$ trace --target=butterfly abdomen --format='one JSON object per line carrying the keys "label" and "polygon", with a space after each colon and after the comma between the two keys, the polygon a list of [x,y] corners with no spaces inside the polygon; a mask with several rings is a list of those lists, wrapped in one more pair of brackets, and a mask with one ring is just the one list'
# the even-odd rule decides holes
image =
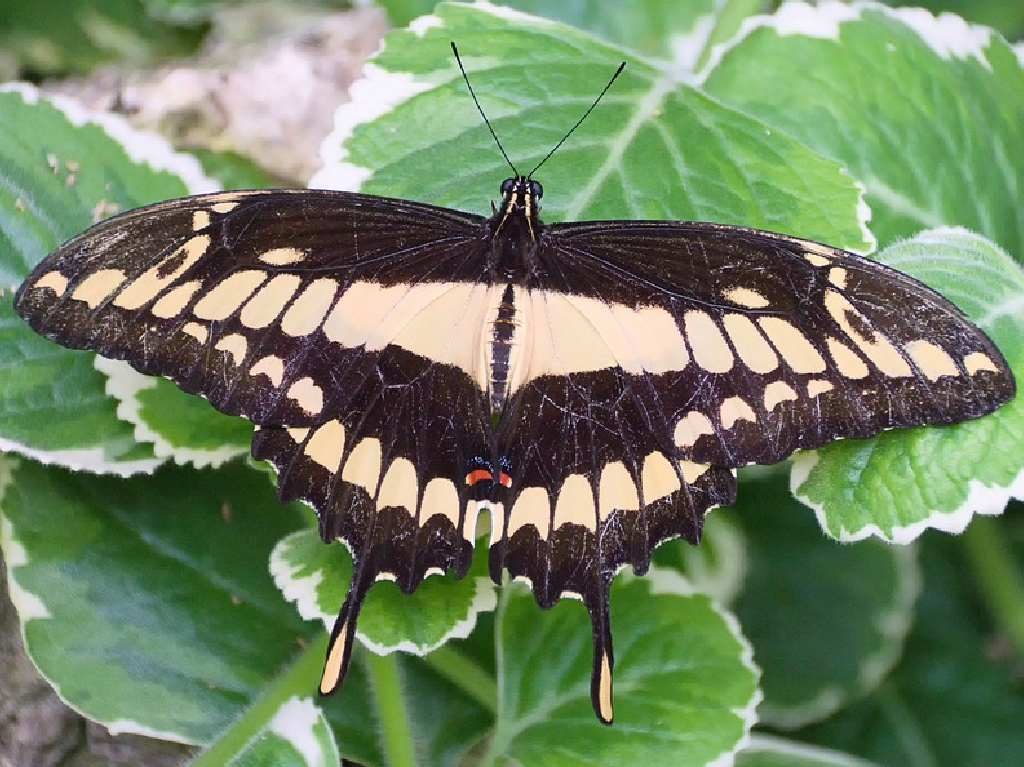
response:
{"label": "butterfly abdomen", "polygon": [[489,392],[491,413],[497,415],[502,412],[507,398],[509,373],[517,325],[513,286],[510,282],[503,292],[497,308],[497,314],[491,322],[488,335],[489,341]]}

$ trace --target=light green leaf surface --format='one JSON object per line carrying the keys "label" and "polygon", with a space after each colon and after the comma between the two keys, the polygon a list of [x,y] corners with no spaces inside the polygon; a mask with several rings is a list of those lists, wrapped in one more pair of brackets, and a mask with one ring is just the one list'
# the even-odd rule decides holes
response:
{"label": "light green leaf surface", "polygon": [[[151,477],[122,480],[81,474],[10,460],[4,466],[13,470],[0,504],[3,522],[2,538],[11,592],[22,623],[27,651],[41,672],[70,706],[116,732],[135,732],[187,743],[208,743],[258,697],[300,649],[311,631],[281,598],[265,567],[273,543],[305,523],[306,512],[296,505],[281,507],[268,482],[237,463],[212,473],[166,468]],[[315,659],[314,676],[301,682],[312,690],[323,655]]]}
{"label": "light green leaf surface", "polygon": [[[1024,698],[1013,658],[997,651],[999,646],[985,626],[979,606],[964,576],[969,564],[962,556],[958,540],[929,535],[922,542],[922,563],[926,583],[902,663],[875,694],[820,725],[802,731],[800,735],[822,745],[857,754],[885,765],[929,765],[933,767],[984,767],[1024,764]],[[1024,566],[1020,549],[1015,562],[1019,572]]]}
{"label": "light green leaf surface", "polygon": [[703,595],[689,593],[690,586],[675,572],[658,570],[646,578],[620,579],[612,589],[612,618],[615,640],[614,727],[603,726],[594,719],[590,697],[592,649],[589,619],[581,604],[564,601],[542,614],[525,589],[513,585],[502,598],[495,621],[499,695],[496,728],[482,765],[518,763],[532,767],[574,767],[578,765],[673,767],[730,763],[730,755],[741,747],[755,718],[758,673],[735,620]]}
{"label": "light green leaf surface", "polygon": [[251,423],[244,419],[219,413],[202,397],[187,394],[167,379],[140,374],[124,362],[97,357],[94,366],[107,377],[106,392],[118,400],[117,415],[124,421],[134,425],[134,439],[152,446],[153,453],[160,459],[168,458],[179,464],[190,464],[198,468],[216,467],[233,458],[249,453],[253,429]]}
{"label": "light green leaf surface", "polygon": [[871,227],[883,245],[931,226],[961,225],[984,234],[1007,248],[1016,259],[1024,262],[1024,207],[1019,203],[1024,189],[1024,66],[1004,39],[982,27],[971,27],[952,14],[938,18],[918,9],[887,10],[875,3],[827,3],[815,8],[801,3],[784,6],[775,16],[747,21],[745,38],[729,50],[705,80],[708,93],[767,122],[848,166],[852,175],[866,185],[872,213]]}
{"label": "light green leaf surface", "polygon": [[765,735],[756,735],[751,738],[750,744],[738,754],[735,763],[736,767],[876,767],[871,763],[851,755],[828,749]]}
{"label": "light green leaf surface", "polygon": [[[393,582],[380,582],[372,589],[360,614],[357,637],[376,654],[384,654],[399,651],[425,655],[453,638],[465,638],[474,629],[478,612],[494,610],[496,598],[493,585],[483,570],[485,557],[477,556],[469,575],[458,581],[453,574],[426,579],[412,595],[405,595]],[[352,571],[352,557],[342,544],[324,545],[316,529],[298,531],[284,539],[275,547],[270,559],[270,570],[278,587],[288,600],[294,602],[299,613],[305,620],[320,620],[330,631],[346,594]]]}
{"label": "light green leaf surface", "polygon": [[[631,62],[604,101],[537,176],[545,183],[545,220],[604,218],[708,219],[784,231],[859,250],[872,247],[857,186],[839,167],[784,135],[723,106],[683,84],[677,62],[648,62],[563,24],[480,5],[440,4],[435,23],[417,31],[395,31],[352,91],[353,100],[338,110],[335,130],[323,146],[325,164],[310,185],[409,197],[485,214],[508,172],[454,65],[448,41],[457,39],[476,90],[513,160],[527,170],[539,161],[583,112],[624,57]],[[526,56],[531,65],[527,76],[521,64]]]}
{"label": "light green leaf surface", "polygon": [[850,701],[875,689],[899,658],[921,584],[914,551],[869,541],[845,547],[823,536],[811,515],[788,491],[785,477],[778,474],[762,478],[744,478],[737,503],[728,516],[741,526],[747,554],[746,576],[733,608],[754,648],[757,662],[763,670],[762,687],[765,698],[759,708],[760,719],[770,726],[791,729],[825,718]]}
{"label": "light green leaf surface", "polygon": [[310,699],[293,697],[283,704],[265,728],[245,748],[240,754],[228,762],[229,767],[333,767],[340,764],[341,759],[331,728],[320,709]]}
{"label": "light green leaf surface", "polygon": [[[958,425],[887,432],[871,440],[847,440],[796,457],[791,477],[793,492],[816,511],[821,526],[830,536],[849,541],[875,535],[890,541],[907,543],[929,527],[960,533],[974,514],[1001,514],[1009,498],[1024,496],[1024,399],[1021,395],[991,415]],[[1024,380],[1024,270],[1004,252],[984,238],[959,230],[928,231],[879,253],[879,260],[925,282],[946,296],[984,329],[1000,348],[1019,381]]]}
{"label": "light green leaf surface", "polygon": [[[4,129],[0,136],[0,287],[14,288],[50,250],[101,218],[152,201],[215,188],[194,159],[176,153],[160,137],[135,130],[114,116],[91,114],[66,99],[44,100],[29,86],[7,86],[0,90],[0,108]],[[159,461],[149,449],[139,449],[132,437],[132,427],[115,416],[116,402],[104,393],[105,381],[92,367],[93,355],[61,349],[34,334],[11,310],[9,291],[0,310],[0,448],[77,469],[124,474],[151,470]]]}
{"label": "light green leaf surface", "polygon": [[654,564],[661,567],[668,567],[681,571],[696,590],[711,597],[721,604],[730,604],[742,588],[747,575],[749,558],[746,548],[746,537],[733,515],[721,510],[715,510],[706,518],[700,543],[695,545],[680,539],[668,541],[658,546],[654,553]]}
{"label": "light green leaf surface", "polygon": [[[688,46],[693,50],[694,59],[700,52],[700,45],[707,36],[723,3],[716,0],[644,0],[628,3],[605,0],[577,0],[555,3],[544,0],[509,0],[501,6],[562,22],[587,31],[605,40],[622,45],[648,55],[669,58],[677,49]],[[438,0],[379,0],[378,4],[386,8],[395,26],[404,26],[415,18],[432,11]],[[420,20],[413,28],[429,23]]]}

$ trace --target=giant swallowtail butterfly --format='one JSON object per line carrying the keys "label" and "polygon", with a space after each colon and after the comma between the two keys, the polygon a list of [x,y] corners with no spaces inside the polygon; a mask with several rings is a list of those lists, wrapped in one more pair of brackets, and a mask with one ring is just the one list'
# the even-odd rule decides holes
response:
{"label": "giant swallowtail butterfly", "polygon": [[227,413],[245,416],[259,426],[251,452],[277,466],[281,499],[303,498],[316,508],[324,541],[344,540],[356,560],[349,592],[333,630],[320,691],[334,692],[346,672],[360,606],[374,581],[388,578],[410,593],[429,574],[469,568],[480,510],[491,514],[490,572],[498,582],[503,570],[528,581],[542,608],[568,596],[582,599],[594,622],[593,706],[602,722],[612,721],[612,650],[608,592],[615,573],[627,564],[643,574],[656,545],[675,536],[697,543],[707,510],[734,501],[736,466],[776,463],[794,451],[896,427],[950,423],[985,415],[1014,396],[1014,379],[998,349],[952,305],[923,284],[877,263],[818,243],[756,230],[700,222],[614,221],[544,224],[539,216],[542,185],[518,172],[500,186],[501,204],[491,218],[404,200],[333,191],[244,191],[186,197],[127,212],[92,227],[45,258],[17,292],[16,309],[36,331],[59,343],[126,360],[143,373],[163,375]]}

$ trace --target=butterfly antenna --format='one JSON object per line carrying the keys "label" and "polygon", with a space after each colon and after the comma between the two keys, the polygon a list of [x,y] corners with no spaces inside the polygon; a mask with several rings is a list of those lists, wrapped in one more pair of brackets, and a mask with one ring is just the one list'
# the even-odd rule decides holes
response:
{"label": "butterfly antenna", "polygon": [[481,106],[474,91],[467,74],[455,43],[452,41],[450,44],[454,55],[472,98],[480,114],[488,128],[502,155],[517,178],[520,174],[512,163]]}
{"label": "butterfly antenna", "polygon": [[585,120],[598,104],[622,72],[627,64],[624,60],[619,66],[604,88],[592,104],[569,131],[565,135],[531,171],[527,174],[527,178],[531,178],[534,173],[557,151],[572,134]]}

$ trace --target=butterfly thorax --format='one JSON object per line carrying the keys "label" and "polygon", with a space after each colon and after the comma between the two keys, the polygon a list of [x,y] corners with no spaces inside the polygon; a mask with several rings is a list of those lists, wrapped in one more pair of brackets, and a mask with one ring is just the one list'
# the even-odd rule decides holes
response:
{"label": "butterfly thorax", "polygon": [[521,177],[506,179],[501,186],[502,202],[488,222],[487,229],[491,244],[490,260],[488,265],[493,281],[505,280],[522,284],[538,271],[537,246],[543,227],[539,217],[539,201],[543,194],[543,188],[538,182]]}

